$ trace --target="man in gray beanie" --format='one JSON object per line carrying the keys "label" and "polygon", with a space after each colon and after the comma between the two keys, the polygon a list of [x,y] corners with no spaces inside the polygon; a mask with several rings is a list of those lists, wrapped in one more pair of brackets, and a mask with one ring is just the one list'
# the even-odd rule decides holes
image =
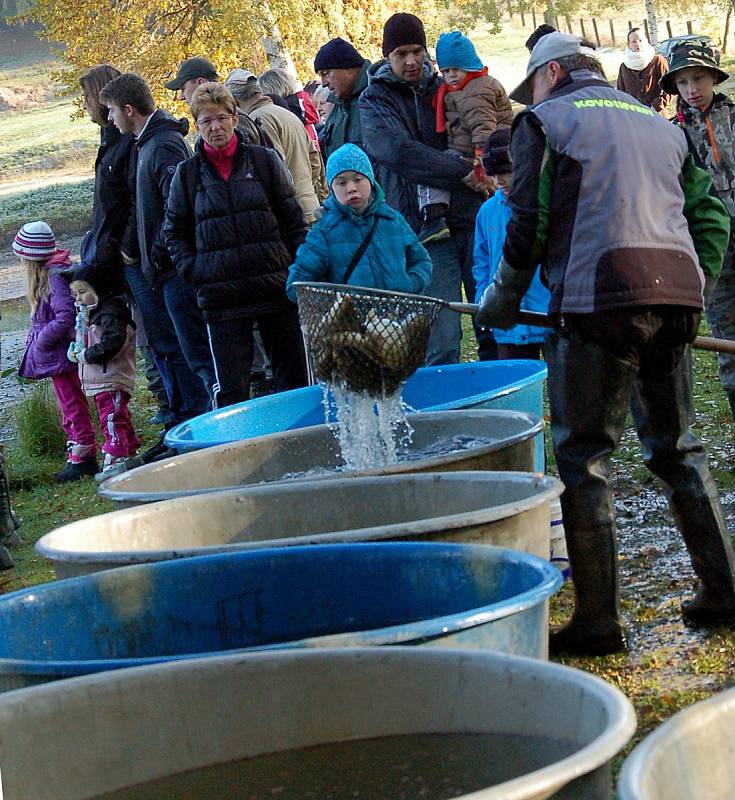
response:
{"label": "man in gray beanie", "polygon": [[[480,323],[505,329],[516,323],[519,304],[540,262],[544,281],[552,292],[548,310],[556,329],[546,339],[551,430],[557,467],[566,488],[560,500],[576,600],[571,623],[551,632],[549,646],[552,654],[603,655],[627,649],[620,607],[618,564],[610,459],[625,429],[627,411],[630,407],[648,468],[663,482],[672,515],[684,539],[699,585],[695,598],[681,605],[685,623],[696,627],[735,623],[735,559],[718,493],[701,443],[690,430],[691,386],[687,351],[697,332],[703,304],[704,274],[718,275],[728,241],[729,219],[723,204],[711,193],[710,175],[695,165],[682,132],[651,109],[610,86],[594,53],[573,36],[553,31],[539,40],[532,51],[525,79],[509,96],[529,107],[515,118],[510,142],[515,178],[508,199],[511,212],[502,258],[477,316]],[[630,175],[648,176],[631,190]],[[651,170],[653,164],[667,164],[667,169]]]}
{"label": "man in gray beanie", "polygon": [[354,46],[337,36],[322,46],[315,57],[314,68],[321,78],[322,86],[329,88],[331,92],[329,102],[335,104],[325,122],[321,140],[325,160],[345,143],[352,143],[363,148],[363,139],[358,100],[368,83],[368,69],[371,65],[370,61],[362,57]]}
{"label": "man in gray beanie", "polygon": [[[446,136],[436,131],[436,111],[432,103],[443,79],[435,73],[426,51],[426,38],[421,20],[412,14],[398,13],[385,22],[382,48],[385,58],[368,68],[369,84],[359,99],[364,146],[374,166],[377,180],[383,188],[389,205],[400,212],[417,233],[423,223],[418,201],[418,186],[423,185],[450,190],[451,201],[444,238],[429,242],[427,246],[433,265],[432,282],[427,289],[428,294],[449,301],[460,301],[463,282],[468,297],[474,297],[475,287],[472,272],[475,216],[485,198],[485,186],[463,160],[446,154]],[[460,357],[461,327],[458,315],[442,310],[433,326],[427,356],[427,364],[457,363]]]}

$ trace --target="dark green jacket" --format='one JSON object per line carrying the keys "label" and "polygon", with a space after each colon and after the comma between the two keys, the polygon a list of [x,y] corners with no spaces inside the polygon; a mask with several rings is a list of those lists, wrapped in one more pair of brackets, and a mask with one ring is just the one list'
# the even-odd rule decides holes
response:
{"label": "dark green jacket", "polygon": [[370,61],[365,59],[350,97],[345,100],[330,95],[330,101],[335,104],[324,125],[322,144],[325,160],[336,150],[346,143],[352,143],[364,149],[358,101],[361,94],[368,84],[368,69],[371,65]]}

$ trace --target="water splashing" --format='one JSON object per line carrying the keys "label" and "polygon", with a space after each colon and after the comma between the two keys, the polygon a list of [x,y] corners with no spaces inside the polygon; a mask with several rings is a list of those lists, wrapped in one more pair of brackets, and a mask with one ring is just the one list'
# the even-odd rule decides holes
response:
{"label": "water splashing", "polygon": [[406,418],[406,408],[402,398],[402,386],[395,392],[378,397],[367,394],[350,391],[344,384],[323,384],[325,410],[329,412],[333,407],[336,413],[336,422],[329,425],[337,437],[346,469],[355,470],[375,468],[397,463],[399,459],[399,451],[410,443],[413,432]]}

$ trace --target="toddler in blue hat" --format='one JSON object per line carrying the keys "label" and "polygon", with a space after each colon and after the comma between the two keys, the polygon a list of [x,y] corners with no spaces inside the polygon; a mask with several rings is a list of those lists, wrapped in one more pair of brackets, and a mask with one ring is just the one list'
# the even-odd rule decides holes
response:
{"label": "toddler in blue hat", "polygon": [[319,221],[309,232],[289,270],[286,289],[291,300],[296,301],[296,293],[292,283],[299,281],[329,282],[411,293],[421,293],[430,281],[432,265],[428,254],[402,215],[386,204],[383,190],[375,180],[372,166],[368,157],[358,146],[350,143],[339,147],[327,160],[326,173],[330,193],[324,203],[325,212]]}
{"label": "toddler in blue hat", "polygon": [[[511,104],[503,85],[489,74],[487,67],[483,65],[470,39],[457,30],[440,35],[436,45],[436,62],[445,80],[436,93],[436,130],[441,133],[447,132],[448,150],[475,167],[479,177],[483,177],[482,154],[484,143],[497,129],[510,128],[513,118]],[[449,205],[449,192],[421,186],[419,190],[419,204],[425,221],[418,238],[424,243],[441,239],[449,234],[444,217]]]}

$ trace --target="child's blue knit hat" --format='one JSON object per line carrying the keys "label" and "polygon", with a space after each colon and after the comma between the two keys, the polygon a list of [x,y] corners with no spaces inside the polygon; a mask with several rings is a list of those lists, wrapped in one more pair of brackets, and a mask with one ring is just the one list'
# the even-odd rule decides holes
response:
{"label": "child's blue knit hat", "polygon": [[337,175],[348,170],[357,172],[365,175],[373,185],[375,180],[372,166],[368,157],[362,149],[352,143],[348,143],[343,145],[330,155],[327,161],[326,168],[326,174],[328,185],[331,187],[332,182]]}
{"label": "child's blue knit hat", "polygon": [[484,67],[471,41],[459,31],[453,31],[440,35],[436,45],[436,61],[439,69],[457,68],[469,72],[481,71]]}

